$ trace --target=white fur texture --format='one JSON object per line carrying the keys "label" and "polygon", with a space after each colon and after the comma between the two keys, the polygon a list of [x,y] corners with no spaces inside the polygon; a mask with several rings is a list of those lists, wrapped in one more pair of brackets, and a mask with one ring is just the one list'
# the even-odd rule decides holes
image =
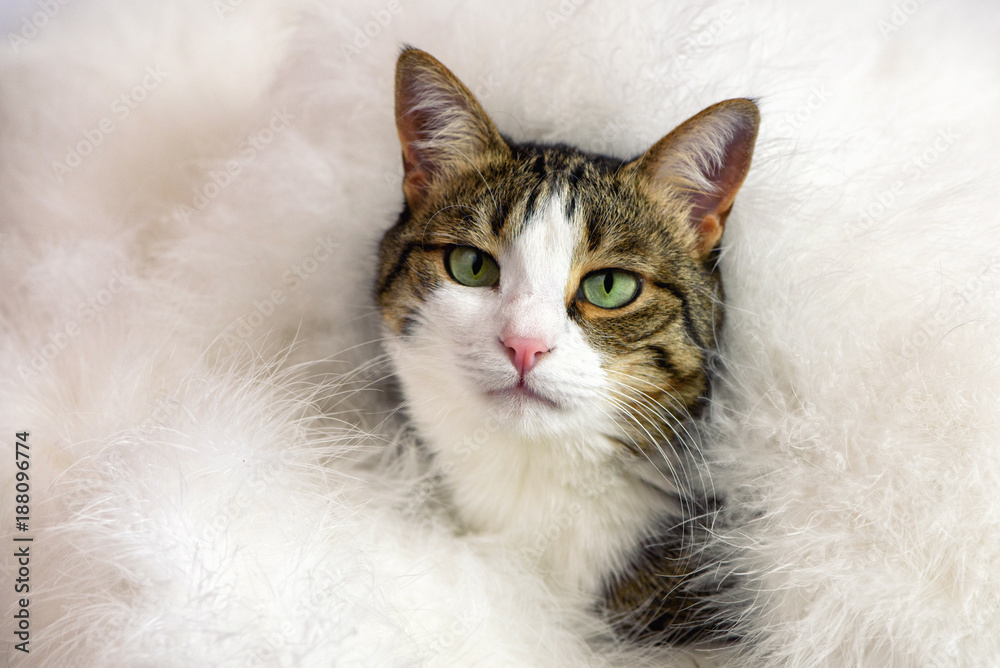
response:
{"label": "white fur texture", "polygon": [[[1000,655],[1000,460],[998,453],[1000,265],[996,152],[1000,138],[1000,13],[991,2],[921,3],[661,2],[335,3],[74,0],[38,20],[39,4],[4,5],[0,94],[0,421],[7,444],[15,431],[31,431],[31,655],[13,650],[13,559],[2,559],[0,643],[13,665],[539,665],[638,665],[639,658],[586,640],[602,629],[483,537],[456,535],[423,480],[420,460],[375,390],[383,365],[341,375],[379,353],[371,289],[377,240],[401,207],[399,150],[392,118],[392,69],[399,44],[408,42],[434,54],[468,84],[503,131],[519,139],[558,140],[624,156],[637,154],[686,117],[723,98],[758,97],[763,121],[753,168],[727,224],[723,261],[729,302],[723,381],[714,397],[708,471],[742,524],[718,533],[748,580],[746,623],[756,648],[735,666],[992,666]],[[13,454],[0,466],[3,554],[13,553]],[[660,657],[660,665],[686,665],[686,657]]]}

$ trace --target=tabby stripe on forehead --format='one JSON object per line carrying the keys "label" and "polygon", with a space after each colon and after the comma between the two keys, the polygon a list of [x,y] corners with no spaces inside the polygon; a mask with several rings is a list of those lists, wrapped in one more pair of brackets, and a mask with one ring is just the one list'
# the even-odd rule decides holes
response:
{"label": "tabby stripe on forehead", "polygon": [[508,219],[510,211],[510,203],[505,199],[501,199],[501,201],[496,205],[493,218],[491,222],[491,228],[494,235],[499,236],[503,229]]}
{"label": "tabby stripe on forehead", "polygon": [[684,293],[676,286],[670,283],[657,281],[653,281],[654,285],[659,288],[667,291],[674,295],[682,304],[682,312],[685,329],[692,341],[700,348],[705,348],[701,338],[694,326],[690,313],[688,300]]}
{"label": "tabby stripe on forehead", "polygon": [[593,215],[585,216],[588,234],[588,248],[591,252],[595,252],[603,244],[603,232],[598,225],[597,218]]}
{"label": "tabby stripe on forehead", "polygon": [[547,176],[547,171],[545,165],[545,154],[539,153],[531,165],[531,171],[541,180],[545,180]]}
{"label": "tabby stripe on forehead", "polygon": [[525,211],[524,215],[526,219],[533,216],[537,200],[544,186],[544,181],[541,181],[532,188],[525,205]]}

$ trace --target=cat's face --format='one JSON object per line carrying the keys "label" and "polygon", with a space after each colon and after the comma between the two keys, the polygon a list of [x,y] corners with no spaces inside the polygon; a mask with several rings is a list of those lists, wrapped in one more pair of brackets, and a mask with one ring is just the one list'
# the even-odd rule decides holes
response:
{"label": "cat's face", "polygon": [[681,414],[705,388],[702,349],[713,342],[715,279],[692,254],[692,235],[672,232],[629,172],[622,174],[616,161],[598,161],[568,149],[524,148],[442,185],[420,213],[412,212],[384,241],[380,297],[386,320],[398,338],[397,370],[409,389],[410,404],[425,400],[446,406],[464,403],[523,435],[576,432],[583,426],[623,437],[637,426],[627,415],[651,417],[661,405]]}
{"label": "cat's face", "polygon": [[697,116],[633,163],[583,153],[570,148],[511,144],[502,138],[468,91],[441,65],[422,52],[410,50],[401,56],[397,79],[397,114],[404,151],[406,211],[383,239],[377,298],[395,345],[389,346],[412,413],[423,423],[456,417],[525,438],[599,433],[626,449],[665,441],[671,421],[685,417],[705,389],[704,354],[713,344],[720,315],[718,278],[706,261],[719,239],[727,212],[748,167],[756,125],[756,109],[747,100],[724,103]]}

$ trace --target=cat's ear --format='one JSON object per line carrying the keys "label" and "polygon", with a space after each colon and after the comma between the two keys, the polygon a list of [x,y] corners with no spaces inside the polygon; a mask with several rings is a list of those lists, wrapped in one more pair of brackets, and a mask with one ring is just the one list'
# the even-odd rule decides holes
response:
{"label": "cat's ear", "polygon": [[689,221],[697,236],[696,256],[703,260],[721,239],[726,219],[750,166],[760,120],[757,106],[749,99],[732,99],[715,104],[684,122],[629,166],[637,171],[654,194],[668,200],[681,196],[689,207]]}
{"label": "cat's ear", "polygon": [[411,207],[417,207],[435,180],[456,170],[473,164],[489,151],[509,151],[505,141],[473,95],[444,65],[428,54],[417,49],[406,48],[397,61],[395,89],[395,112],[404,165],[403,193]]}

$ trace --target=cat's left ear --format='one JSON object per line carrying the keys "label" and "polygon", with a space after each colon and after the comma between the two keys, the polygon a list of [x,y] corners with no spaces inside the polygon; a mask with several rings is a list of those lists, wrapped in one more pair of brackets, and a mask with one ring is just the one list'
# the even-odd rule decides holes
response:
{"label": "cat's left ear", "polygon": [[749,171],[760,120],[757,106],[749,99],[732,99],[715,104],[686,121],[658,142],[642,156],[628,166],[641,174],[654,196],[668,201],[680,197],[684,198],[690,224],[697,235],[696,255],[703,260],[721,239],[725,223],[737,193]]}

